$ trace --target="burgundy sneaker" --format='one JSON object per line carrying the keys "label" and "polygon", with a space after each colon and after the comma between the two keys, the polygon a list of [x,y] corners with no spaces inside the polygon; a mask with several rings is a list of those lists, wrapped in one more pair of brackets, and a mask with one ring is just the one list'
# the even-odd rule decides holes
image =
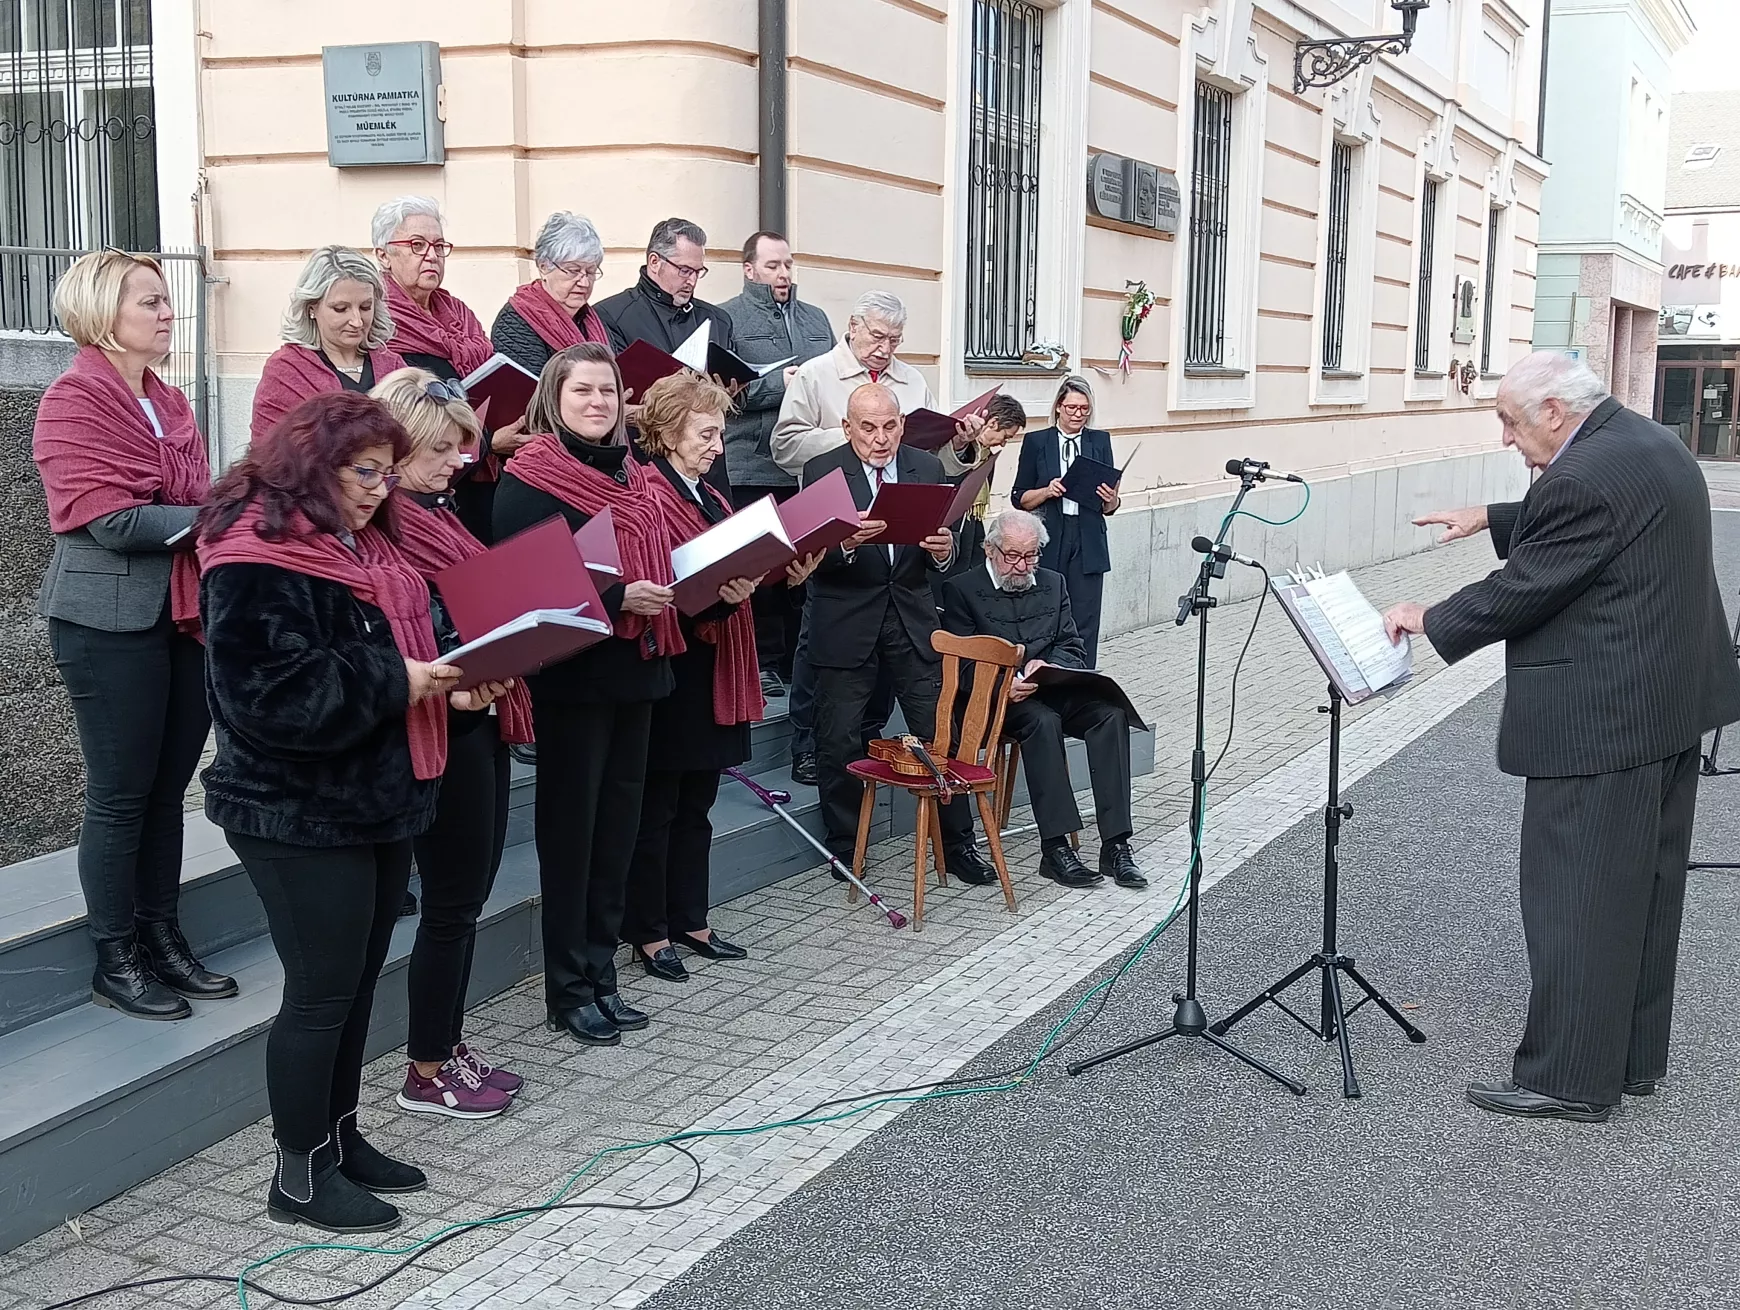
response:
{"label": "burgundy sneaker", "polygon": [[466,1066],[487,1086],[514,1096],[520,1091],[524,1084],[524,1078],[506,1069],[492,1066],[478,1053],[463,1042],[456,1047],[454,1058],[455,1062]]}
{"label": "burgundy sneaker", "polygon": [[418,1074],[415,1064],[408,1065],[405,1085],[396,1098],[401,1109],[413,1112],[439,1114],[462,1119],[482,1119],[500,1115],[512,1102],[507,1093],[486,1085],[468,1066],[450,1058],[430,1079]]}

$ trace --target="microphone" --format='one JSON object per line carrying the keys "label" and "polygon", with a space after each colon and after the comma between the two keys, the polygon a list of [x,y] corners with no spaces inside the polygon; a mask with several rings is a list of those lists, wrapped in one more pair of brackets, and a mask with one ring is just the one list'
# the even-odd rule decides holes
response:
{"label": "microphone", "polygon": [[1282,480],[1303,484],[1307,481],[1298,474],[1272,469],[1267,461],[1231,459],[1225,465],[1226,474],[1237,477],[1250,477],[1258,481],[1269,480]]}
{"label": "microphone", "polygon": [[1221,560],[1234,562],[1266,572],[1265,566],[1253,558],[1235,551],[1228,545],[1215,543],[1205,536],[1198,536],[1193,538],[1191,546],[1194,551],[1203,554],[1211,554]]}

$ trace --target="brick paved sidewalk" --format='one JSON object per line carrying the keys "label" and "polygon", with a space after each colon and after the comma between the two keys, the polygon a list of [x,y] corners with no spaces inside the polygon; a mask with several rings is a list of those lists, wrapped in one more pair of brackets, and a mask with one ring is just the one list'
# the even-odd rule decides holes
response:
{"label": "brick paved sidewalk", "polygon": [[[836,883],[814,872],[739,899],[715,912],[717,927],[753,951],[744,964],[693,961],[687,985],[661,984],[625,967],[626,995],[654,1014],[653,1027],[617,1048],[582,1049],[545,1031],[540,980],[531,980],[476,1010],[468,1034],[482,1050],[530,1080],[520,1104],[497,1120],[474,1122],[407,1116],[390,1107],[403,1071],[402,1059],[382,1058],[367,1070],[362,1121],[373,1141],[429,1168],[430,1190],[398,1199],[411,1234],[549,1196],[601,1146],[664,1136],[692,1125],[768,1076],[792,1066],[849,1027],[1023,924],[1004,912],[996,889],[959,886],[928,892],[926,931],[894,933],[868,909],[847,909]],[[269,1223],[263,1214],[271,1151],[268,1127],[261,1122],[73,1222],[0,1258],[0,1310],[40,1305],[114,1281],[189,1272],[226,1272],[313,1234]],[[1239,683],[1239,729],[1214,784],[1220,796],[1253,783],[1321,743],[1321,675],[1279,608],[1270,603],[1263,613]],[[1119,678],[1156,730],[1156,772],[1135,782],[1137,840],[1173,829],[1187,818],[1196,631],[1165,625],[1102,642],[1101,666]],[[1372,603],[1433,599],[1492,568],[1490,545],[1481,538],[1360,571],[1356,576]],[[1251,601],[1215,611],[1210,648],[1210,758],[1225,738],[1231,670],[1256,610]],[[506,1228],[464,1234],[383,1288],[344,1303],[362,1309],[394,1306],[506,1237]],[[1038,838],[1028,833],[1007,844],[1023,916],[1042,928],[1072,897],[1126,897],[1118,888],[1070,894],[1036,877]],[[388,1267],[381,1258],[324,1251],[295,1257],[294,1294],[319,1297],[356,1288]],[[870,880],[903,906],[910,901],[911,851],[910,838],[882,843],[872,851]],[[234,1292],[208,1283],[97,1303],[132,1307],[234,1305]],[[1415,643],[1416,686],[1443,668],[1424,643]],[[1156,919],[1172,901],[1159,885],[1141,900]],[[1096,852],[1091,832],[1084,837],[1084,857]]]}

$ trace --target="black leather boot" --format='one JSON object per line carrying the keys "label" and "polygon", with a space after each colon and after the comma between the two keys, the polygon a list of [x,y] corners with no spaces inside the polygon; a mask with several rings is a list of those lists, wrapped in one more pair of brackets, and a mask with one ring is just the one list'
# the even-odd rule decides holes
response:
{"label": "black leather boot", "polygon": [[117,1010],[132,1017],[151,1020],[172,1021],[191,1017],[191,1006],[155,976],[140,945],[130,938],[104,940],[96,942],[97,964],[92,983],[92,999],[98,1005]]}
{"label": "black leather boot", "polygon": [[142,954],[157,979],[180,996],[190,999],[208,1000],[235,997],[239,986],[233,977],[208,971],[193,954],[178,925],[172,922],[138,924],[138,939]]}
{"label": "black leather boot", "polygon": [[414,1166],[388,1157],[363,1138],[357,1125],[355,1110],[339,1118],[333,1132],[334,1152],[342,1175],[372,1193],[407,1193],[423,1190],[427,1185],[426,1173]]}
{"label": "black leather boot", "polygon": [[290,1152],[279,1143],[275,1171],[268,1198],[268,1217],[279,1223],[304,1223],[322,1230],[340,1234],[383,1231],[396,1227],[401,1220],[397,1208],[379,1199],[341,1173],[329,1139],[311,1153]]}

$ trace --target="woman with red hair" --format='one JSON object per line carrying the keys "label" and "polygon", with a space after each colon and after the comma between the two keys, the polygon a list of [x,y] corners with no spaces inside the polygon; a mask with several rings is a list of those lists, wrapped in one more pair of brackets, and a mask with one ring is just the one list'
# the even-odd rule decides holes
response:
{"label": "woman with red hair", "polygon": [[411,443],[404,429],[379,403],[340,391],[304,401],[219,481],[196,524],[202,569],[201,606],[217,754],[204,776],[207,815],[224,830],[262,901],[284,973],[283,1001],[267,1042],[267,1089],[277,1144],[277,1165],[267,1203],[270,1217],[341,1233],[383,1230],[399,1223],[398,1210],[370,1193],[414,1191],[427,1185],[421,1169],[386,1157],[360,1136],[355,1116],[374,989],[406,887],[415,837],[431,824],[446,756],[447,707],[477,711],[508,689],[497,684],[455,693],[459,670],[438,662],[427,584],[399,551],[391,492]]}

